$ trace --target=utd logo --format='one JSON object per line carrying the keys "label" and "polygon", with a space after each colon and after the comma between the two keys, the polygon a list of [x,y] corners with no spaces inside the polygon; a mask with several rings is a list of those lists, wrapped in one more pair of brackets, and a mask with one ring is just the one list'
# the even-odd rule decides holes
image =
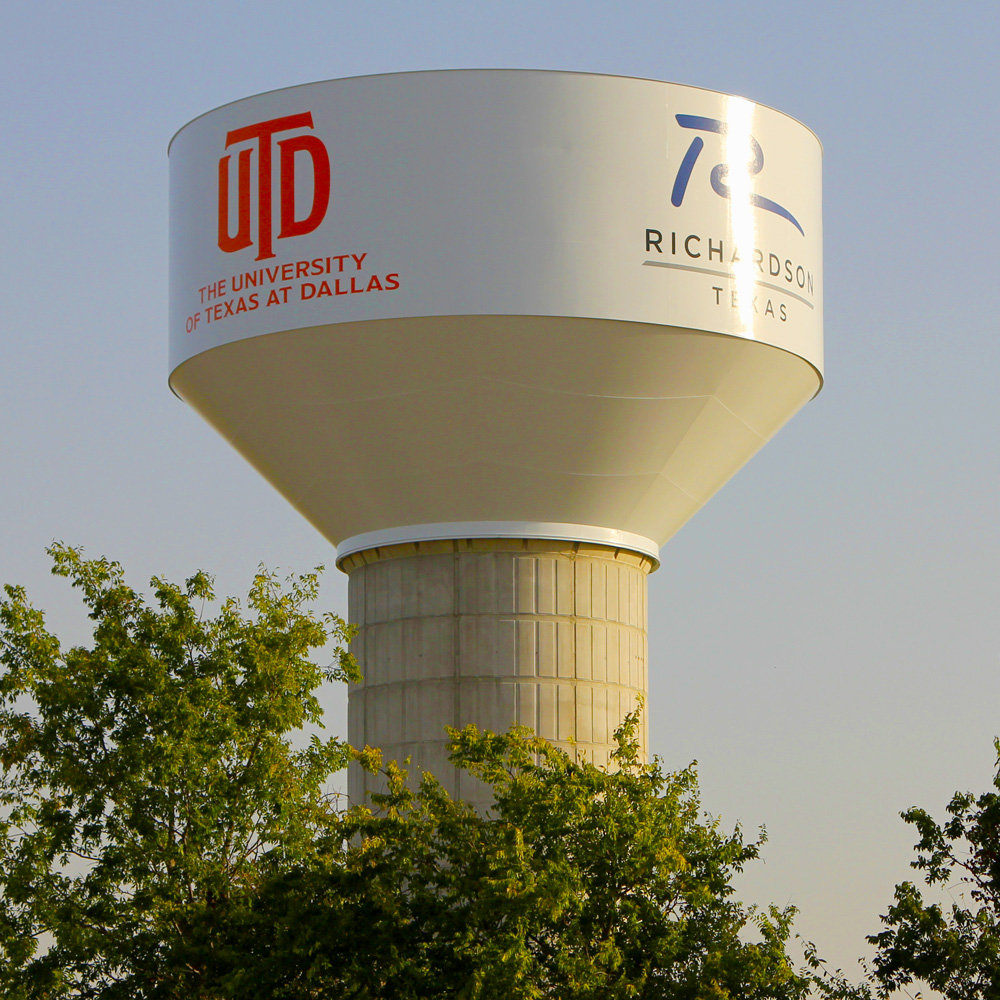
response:
{"label": "utd logo", "polygon": [[[682,204],[692,172],[705,143],[701,136],[695,136],[682,161],[675,179],[670,202],[677,208]],[[700,116],[676,114],[676,121],[683,128],[725,135],[729,132],[728,124],[720,120]],[[796,219],[787,209],[773,201],[752,192],[748,198],[754,206],[773,213],[787,220],[804,236],[804,231]],[[730,167],[726,162],[714,166],[710,175],[711,186],[718,196],[728,199],[732,197],[730,188],[727,183]],[[764,162],[763,150],[752,134],[748,139],[753,156],[747,166],[749,176],[755,176],[761,172]]]}
{"label": "utd logo", "polygon": [[[232,253],[250,246],[254,243],[252,232],[251,163],[255,153],[257,180],[256,261],[275,257],[272,247],[274,215],[273,206],[273,156],[272,137],[291,130],[314,127],[311,113],[306,112],[261,122],[230,131],[226,137],[226,148],[244,143],[252,143],[237,153],[237,229],[235,235],[230,234],[230,155],[223,156],[219,162],[218,245],[223,252]],[[280,200],[278,218],[280,227],[276,239],[284,239],[313,232],[322,222],[329,206],[331,173],[328,152],[323,142],[316,135],[300,134],[277,140]],[[311,208],[304,218],[296,219],[296,154],[304,154],[311,159],[313,179]]]}

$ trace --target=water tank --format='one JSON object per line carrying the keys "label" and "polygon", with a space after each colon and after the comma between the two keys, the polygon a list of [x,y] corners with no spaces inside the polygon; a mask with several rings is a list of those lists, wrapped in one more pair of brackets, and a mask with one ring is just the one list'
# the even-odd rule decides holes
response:
{"label": "water tank", "polygon": [[[338,564],[352,575],[351,615],[363,626],[358,646],[367,680],[352,696],[352,738],[389,745],[443,771],[442,724],[525,722],[566,746],[606,756],[609,729],[645,687],[645,574],[658,564],[660,547],[822,386],[821,146],[812,131],[779,111],[715,91],[649,80],[547,71],[472,70],[390,74],[307,84],[236,101],[197,118],[179,131],[170,145],[170,384],[337,547]],[[604,657],[603,681],[595,675],[594,656]],[[614,682],[607,656],[618,642]],[[578,662],[588,642],[589,677]]]}

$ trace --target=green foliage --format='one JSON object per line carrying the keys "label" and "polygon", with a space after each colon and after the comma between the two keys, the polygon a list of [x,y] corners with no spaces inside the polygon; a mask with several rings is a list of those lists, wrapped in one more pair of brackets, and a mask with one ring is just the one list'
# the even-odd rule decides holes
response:
{"label": "green foliage", "polygon": [[[333,825],[336,812],[325,791],[329,774],[345,765],[349,751],[338,739],[318,740],[296,752],[288,733],[321,718],[314,692],[322,680],[357,677],[357,668],[343,648],[351,630],[336,616],[316,617],[307,610],[318,589],[315,574],[291,580],[285,590],[269,573],[256,576],[247,601],[249,616],[230,598],[212,619],[203,616],[203,606],[214,599],[210,577],[196,573],[183,588],[154,578],[155,607],[126,585],[118,563],[82,559],[80,551],[57,544],[50,550],[56,574],[70,578],[95,621],[92,647],[63,650],[21,588],[6,585],[0,608],[0,758],[5,769],[0,789],[0,993],[11,998],[103,997],[196,997],[202,984],[240,963],[221,933],[256,893],[266,874],[314,853],[317,834]],[[318,667],[308,655],[332,640],[341,646],[332,667]]]}
{"label": "green foliage", "polygon": [[[453,734],[453,762],[493,787],[496,805],[488,818],[449,798],[432,776],[424,774],[415,792],[408,787],[405,772],[392,762],[384,769],[387,791],[373,797],[373,808],[352,807],[314,861],[282,875],[266,887],[245,930],[246,973],[233,983],[239,996],[492,1000],[659,998],[707,1000],[805,997],[814,977],[796,973],[785,953],[793,910],[746,908],[734,899],[731,878],[758,855],[759,842],[745,843],[739,830],[727,835],[701,815],[694,770],[665,774],[658,763],[639,764],[634,714],[620,731],[614,770],[578,762],[522,729],[498,736],[469,728]],[[361,765],[376,770],[379,755],[369,750],[355,755]]]}
{"label": "green foliage", "polygon": [[970,793],[956,793],[947,808],[949,819],[939,824],[924,809],[914,808],[902,813],[903,820],[917,828],[920,838],[915,848],[919,856],[910,865],[923,873],[927,886],[940,886],[961,897],[966,895],[971,905],[954,901],[948,908],[925,900],[919,888],[909,881],[896,886],[894,903],[882,919],[887,929],[867,939],[878,948],[872,971],[884,996],[915,981],[925,982],[949,1000],[987,1000],[1000,996],[1000,789],[1000,741],[996,741],[997,769],[993,790],[977,797]]}
{"label": "green foliage", "polygon": [[[202,607],[213,600],[210,578],[198,573],[181,588],[155,578],[152,606],[126,585],[119,565],[55,545],[54,570],[78,587],[94,622],[92,646],[64,651],[19,587],[7,587],[0,608],[0,906],[0,994],[13,1000],[217,998],[352,998],[356,1000],[658,1000],[801,1000],[814,988],[831,997],[861,997],[843,982],[810,971],[796,971],[785,952],[794,910],[746,907],[734,897],[733,877],[757,857],[760,845],[702,815],[694,769],[670,773],[639,760],[636,713],[626,720],[609,770],[578,762],[522,729],[502,734],[453,731],[453,763],[491,787],[496,803],[488,817],[451,798],[429,773],[414,788],[399,765],[329,738],[296,751],[292,733],[321,719],[315,691],[324,680],[357,679],[357,668],[344,648],[352,632],[338,617],[311,615],[316,575],[293,579],[283,588],[269,573],[258,574],[245,604],[225,600],[211,618]],[[385,790],[366,804],[341,811],[326,793],[327,778],[348,761],[384,775]],[[340,645],[333,664],[321,669],[309,656],[331,640]]]}

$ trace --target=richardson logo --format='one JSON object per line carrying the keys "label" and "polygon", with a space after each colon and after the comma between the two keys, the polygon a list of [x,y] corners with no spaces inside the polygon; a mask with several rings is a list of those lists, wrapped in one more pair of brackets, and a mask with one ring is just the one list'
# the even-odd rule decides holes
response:
{"label": "richardson logo", "polygon": [[[693,171],[705,143],[701,136],[694,136],[679,167],[672,189],[671,202],[676,208],[681,206]],[[726,122],[716,119],[698,116],[678,114],[674,117],[682,128],[713,133],[726,136],[730,130]],[[802,227],[793,215],[782,206],[767,198],[749,191],[747,196],[751,204],[758,208],[775,214],[787,220],[804,236]],[[731,166],[724,162],[715,165],[710,172],[711,187],[722,198],[731,199],[732,193],[727,182]],[[764,164],[763,150],[755,138],[747,133],[752,157],[748,161],[746,169],[749,176],[755,176],[761,172]]]}
{"label": "richardson logo", "polygon": [[[272,240],[275,215],[272,200],[274,162],[272,137],[291,130],[314,127],[311,113],[306,112],[256,123],[227,132],[225,148],[251,143],[237,153],[237,226],[235,236],[230,231],[231,153],[219,159],[218,246],[224,252],[233,253],[253,245],[252,233],[251,162],[255,155],[257,179],[256,260],[273,258]],[[331,177],[329,155],[323,142],[316,135],[300,134],[277,140],[280,200],[278,214],[279,229],[276,238],[285,239],[310,233],[322,223],[329,205]],[[302,153],[310,158],[312,169],[312,204],[304,218],[296,219],[296,155]]]}

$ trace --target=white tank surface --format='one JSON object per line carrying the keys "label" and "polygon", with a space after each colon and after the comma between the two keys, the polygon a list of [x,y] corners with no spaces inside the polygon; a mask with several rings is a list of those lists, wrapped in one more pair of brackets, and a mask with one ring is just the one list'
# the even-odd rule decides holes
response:
{"label": "white tank surface", "polygon": [[634,550],[656,559],[662,545],[822,386],[821,144],[807,127],[773,109],[704,89],[647,80],[547,71],[471,70],[391,74],[314,83],[236,101],[193,120],[170,143],[170,383],[337,547],[339,560],[376,546],[453,538],[563,539]]}

